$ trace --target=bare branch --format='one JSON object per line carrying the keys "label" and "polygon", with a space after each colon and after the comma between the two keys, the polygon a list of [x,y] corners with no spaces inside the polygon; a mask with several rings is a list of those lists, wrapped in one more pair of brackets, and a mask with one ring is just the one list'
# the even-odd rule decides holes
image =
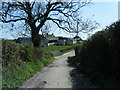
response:
{"label": "bare branch", "polygon": [[[85,2],[81,1],[83,2],[61,2],[59,1],[58,3],[58,0],[45,2],[26,2],[22,2],[19,0],[12,0],[16,2],[5,2],[4,9],[2,9],[3,14],[2,17],[2,22],[8,23],[10,22],[14,22],[24,20],[28,24],[31,31],[31,35],[33,43],[35,44],[40,41],[38,37],[40,29],[47,23],[44,23],[48,20],[50,20],[54,23],[60,28],[68,32],[73,32],[74,28],[74,25],[72,28],[72,22],[74,22],[74,18],[77,17],[73,14],[76,14],[80,9],[81,8],[90,3],[88,3],[84,0]],[[83,25],[86,26],[87,28],[87,25]]]}
{"label": "bare branch", "polygon": [[[71,31],[72,27],[71,29],[69,22],[65,20],[53,19],[54,18],[49,18],[47,19],[53,21],[53,23],[54,23],[60,28],[68,32],[73,32]],[[62,21],[63,23],[67,23],[67,27],[65,26],[61,26]],[[58,22],[57,23],[57,21],[58,21]]]}
{"label": "bare branch", "polygon": [[11,22],[14,22],[22,20],[28,20],[25,18],[21,18],[19,19],[9,20],[5,21],[7,20],[0,20],[5,23]]}
{"label": "bare branch", "polygon": [[35,3],[34,1],[31,7],[31,9],[32,9]]}

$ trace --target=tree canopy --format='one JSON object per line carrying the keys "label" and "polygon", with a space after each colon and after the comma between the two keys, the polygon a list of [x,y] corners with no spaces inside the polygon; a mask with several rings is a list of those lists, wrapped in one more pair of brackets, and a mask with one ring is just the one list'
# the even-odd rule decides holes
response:
{"label": "tree canopy", "polygon": [[8,2],[6,1],[2,2],[2,9],[0,11],[2,15],[0,16],[2,21],[2,22],[7,23],[11,22],[24,21],[30,28],[33,44],[36,47],[38,47],[40,43],[39,34],[40,29],[46,24],[46,21],[50,21],[54,23],[60,28],[68,32],[71,32],[72,28],[73,29],[70,22],[75,20],[73,20],[75,17],[75,13],[76,13],[83,7],[90,3],[90,1],[84,0],[80,0],[80,2],[76,2],[70,1],[66,2],[61,0],[44,0],[44,2],[38,1],[40,2],[35,2],[35,0],[34,1],[26,0],[22,1],[18,0],[12,0]]}

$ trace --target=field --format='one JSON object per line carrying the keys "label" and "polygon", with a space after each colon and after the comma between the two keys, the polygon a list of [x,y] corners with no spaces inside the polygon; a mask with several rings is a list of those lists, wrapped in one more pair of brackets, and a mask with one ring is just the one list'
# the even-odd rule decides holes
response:
{"label": "field", "polygon": [[69,45],[71,46],[52,46],[46,47],[42,47],[42,50],[45,52],[50,52],[58,50],[62,50],[72,47],[74,45]]}

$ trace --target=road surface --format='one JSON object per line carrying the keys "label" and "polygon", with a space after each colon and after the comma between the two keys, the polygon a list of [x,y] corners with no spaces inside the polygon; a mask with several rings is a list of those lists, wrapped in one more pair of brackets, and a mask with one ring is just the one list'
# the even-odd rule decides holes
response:
{"label": "road surface", "polygon": [[74,51],[73,51],[66,53],[60,56],[55,57],[56,59],[55,61],[44,68],[33,77],[25,82],[20,88],[96,88],[96,86],[91,83],[87,78],[85,78],[83,74],[78,73],[78,71],[74,68],[70,66],[67,62],[68,61],[66,61],[69,56],[74,56]]}

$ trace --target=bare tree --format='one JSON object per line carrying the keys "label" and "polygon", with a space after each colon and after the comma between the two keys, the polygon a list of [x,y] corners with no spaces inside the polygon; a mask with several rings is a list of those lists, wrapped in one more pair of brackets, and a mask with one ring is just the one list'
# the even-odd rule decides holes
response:
{"label": "bare tree", "polygon": [[71,22],[71,24],[72,30],[69,32],[74,33],[75,33],[78,38],[79,34],[80,33],[84,33],[89,34],[89,33],[94,31],[99,25],[99,23],[95,21],[93,21],[91,17],[91,20],[90,18],[86,19],[82,19],[84,18],[80,16],[76,14],[75,13],[75,18],[73,20],[75,21]]}
{"label": "bare tree", "polygon": [[69,21],[74,17],[73,13],[74,14],[80,10],[80,8],[81,8],[85,6],[90,3],[90,1],[84,0],[80,0],[80,2],[71,2],[73,1],[65,2],[57,0],[47,0],[43,2],[29,2],[29,0],[26,0],[23,2],[19,0],[11,0],[11,2],[2,2],[2,9],[0,11],[2,14],[1,16],[2,22],[7,23],[13,22],[24,21],[30,28],[31,36],[34,48],[35,47],[39,47],[40,43],[40,39],[39,34],[40,29],[44,26],[45,22],[49,20],[56,24],[58,27],[64,30],[69,32],[71,29],[71,23]]}
{"label": "bare tree", "polygon": [[50,23],[48,23],[44,25],[40,30],[43,36],[44,34],[44,36],[47,35],[51,30],[51,28]]}

